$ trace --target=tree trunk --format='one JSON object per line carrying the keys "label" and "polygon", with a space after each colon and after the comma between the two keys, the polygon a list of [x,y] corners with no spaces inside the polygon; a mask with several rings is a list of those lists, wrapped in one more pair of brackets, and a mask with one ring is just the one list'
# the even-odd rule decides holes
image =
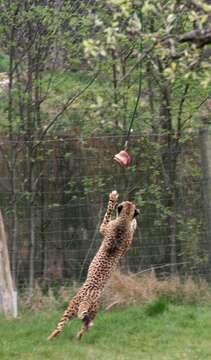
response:
{"label": "tree trunk", "polygon": [[171,214],[169,217],[169,232],[170,232],[169,236],[171,248],[170,254],[170,258],[171,268],[170,268],[172,277],[173,276],[175,276],[177,272],[177,263],[176,244],[176,218],[175,201],[173,205],[172,203]]}
{"label": "tree trunk", "polygon": [[29,250],[30,248],[29,255],[29,298],[31,298],[33,294],[34,282],[34,264],[35,246],[35,232],[34,213],[33,204],[30,204],[29,209]]}
{"label": "tree trunk", "polygon": [[13,206],[12,219],[12,254],[11,258],[12,264],[12,275],[13,281],[15,286],[17,278],[17,266],[18,240],[18,221],[17,208],[16,199],[15,202]]}
{"label": "tree trunk", "polygon": [[[203,181],[202,185],[203,191],[203,199],[204,209],[206,228],[206,242],[208,245],[208,249],[209,267],[207,268],[211,269],[211,213],[211,134],[207,126],[200,130],[199,140],[201,151],[201,156],[203,176]],[[211,270],[209,270],[209,280],[211,280]]]}
{"label": "tree trunk", "polygon": [[18,226],[17,209],[16,186],[16,170],[17,148],[14,133],[14,117],[13,119],[14,114],[13,109],[14,97],[13,93],[14,87],[14,67],[16,51],[14,44],[15,34],[15,27],[14,24],[11,28],[10,37],[9,62],[9,68],[8,77],[9,81],[8,92],[8,113],[9,135],[9,139],[11,143],[11,147],[10,156],[8,164],[8,168],[10,176],[11,190],[11,203],[13,211],[12,212],[12,254],[11,258],[12,272],[12,276],[14,284],[15,285],[17,273],[17,258]]}
{"label": "tree trunk", "polygon": [[3,219],[1,212],[0,213],[0,312],[7,316],[17,317],[17,294],[13,287],[13,285],[10,267],[8,251],[7,244],[7,240],[4,226]]}

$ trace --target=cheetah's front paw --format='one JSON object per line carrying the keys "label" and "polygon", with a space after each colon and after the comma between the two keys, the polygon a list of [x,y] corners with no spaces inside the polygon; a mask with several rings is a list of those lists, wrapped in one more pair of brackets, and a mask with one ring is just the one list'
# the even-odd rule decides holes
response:
{"label": "cheetah's front paw", "polygon": [[109,200],[110,200],[116,203],[118,201],[119,195],[117,191],[116,190],[112,191],[109,195]]}

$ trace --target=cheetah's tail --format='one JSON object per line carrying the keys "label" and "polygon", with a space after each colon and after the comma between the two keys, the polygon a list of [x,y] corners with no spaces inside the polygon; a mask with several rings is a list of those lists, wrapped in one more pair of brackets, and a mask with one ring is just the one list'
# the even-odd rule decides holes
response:
{"label": "cheetah's tail", "polygon": [[55,329],[48,338],[48,340],[51,340],[56,337],[60,335],[60,334],[63,330],[66,323],[70,320],[74,318],[77,314],[77,309],[78,307],[76,302],[74,301],[75,299],[71,301],[68,307],[64,313],[57,326]]}
{"label": "cheetah's tail", "polygon": [[47,340],[51,340],[55,337],[59,336],[62,330],[60,330],[56,328],[47,339]]}

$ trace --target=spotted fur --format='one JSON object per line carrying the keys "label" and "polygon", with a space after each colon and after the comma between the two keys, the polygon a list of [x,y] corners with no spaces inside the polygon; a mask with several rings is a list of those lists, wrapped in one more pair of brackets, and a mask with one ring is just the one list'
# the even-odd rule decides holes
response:
{"label": "spotted fur", "polygon": [[83,336],[84,332],[88,330],[98,311],[100,298],[106,283],[115,267],[116,267],[120,259],[132,244],[133,234],[136,228],[136,221],[135,216],[139,213],[134,204],[128,201],[122,202],[118,207],[118,217],[114,220],[112,220],[112,214],[117,204],[118,198],[118,193],[114,191],[109,194],[109,200],[107,210],[100,228],[100,232],[104,235],[104,239],[96,255],[89,266],[87,277],[85,283],[75,296],[70,302],[68,307],[64,313],[56,328],[48,338],[50,340],[60,334],[63,330],[66,323],[70,320],[77,316],[83,323],[77,337],[79,339]]}

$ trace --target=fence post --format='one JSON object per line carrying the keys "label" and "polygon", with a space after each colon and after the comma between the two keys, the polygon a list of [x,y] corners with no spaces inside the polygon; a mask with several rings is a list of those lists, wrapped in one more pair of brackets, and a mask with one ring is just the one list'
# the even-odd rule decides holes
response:
{"label": "fence post", "polygon": [[7,317],[17,317],[17,293],[14,289],[13,284],[11,273],[9,258],[7,244],[7,239],[3,221],[2,214],[0,210],[0,312]]}
{"label": "fence post", "polygon": [[201,160],[203,176],[202,184],[203,198],[203,203],[205,219],[206,231],[206,240],[208,253],[208,257],[209,261],[208,268],[209,268],[208,273],[209,280],[211,280],[211,133],[207,125],[205,124],[200,130],[199,135],[201,155]]}

